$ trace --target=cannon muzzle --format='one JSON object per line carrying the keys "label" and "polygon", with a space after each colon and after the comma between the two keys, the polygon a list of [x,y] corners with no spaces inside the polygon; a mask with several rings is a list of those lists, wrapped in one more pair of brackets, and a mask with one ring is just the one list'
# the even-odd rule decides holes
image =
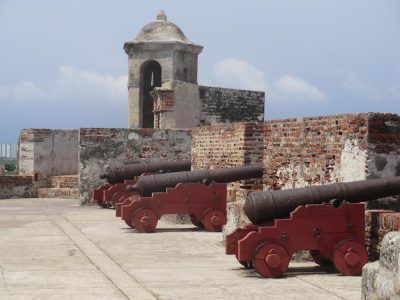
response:
{"label": "cannon muzzle", "polygon": [[328,185],[314,186],[285,190],[257,192],[248,193],[244,206],[244,211],[246,215],[253,224],[258,224],[278,218],[284,218],[289,216],[290,212],[300,205],[313,204],[320,204],[334,199],[345,200],[351,203],[365,202],[398,194],[400,194],[400,176],[395,177],[379,179],[364,180],[346,183],[337,183]]}
{"label": "cannon muzzle", "polygon": [[191,161],[159,161],[157,162],[148,162],[132,164],[128,164],[116,167],[107,167],[105,173],[100,175],[100,179],[106,179],[108,183],[112,184],[119,183],[123,182],[125,180],[132,179],[136,176],[139,176],[144,173],[151,173],[160,172],[165,173],[170,172],[185,171],[189,171],[191,168]]}
{"label": "cannon muzzle", "polygon": [[196,183],[210,181],[208,182],[226,183],[246,179],[262,177],[263,172],[263,168],[262,164],[258,164],[254,165],[242,166],[239,167],[223,168],[200,170],[177,172],[139,177],[135,185],[128,186],[128,190],[137,192],[142,196],[146,197],[151,196],[152,193],[157,192],[165,192],[166,188],[170,187],[174,187],[179,183]]}

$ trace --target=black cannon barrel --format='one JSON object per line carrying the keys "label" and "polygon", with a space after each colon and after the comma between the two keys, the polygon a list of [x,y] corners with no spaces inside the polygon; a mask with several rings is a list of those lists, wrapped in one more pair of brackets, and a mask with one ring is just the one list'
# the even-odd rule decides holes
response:
{"label": "black cannon barrel", "polygon": [[156,162],[147,162],[132,164],[128,164],[120,166],[107,167],[105,173],[99,176],[102,179],[106,179],[108,183],[112,184],[124,182],[122,181],[126,180],[131,179],[144,173],[152,173],[162,171],[163,173],[168,172],[185,171],[189,171],[191,168],[191,161],[158,161]]}
{"label": "black cannon barrel", "polygon": [[397,177],[365,180],[345,183],[337,183],[328,185],[314,186],[310,186],[286,190],[254,192],[248,194],[244,205],[244,211],[246,215],[253,224],[258,224],[278,218],[288,217],[291,211],[300,205],[324,203],[334,199],[346,200],[348,202],[353,203],[364,202],[394,195],[400,194],[400,176]]}
{"label": "black cannon barrel", "polygon": [[179,183],[194,183],[208,181],[223,183],[231,182],[239,180],[262,177],[263,169],[262,163],[253,165],[225,168],[208,169],[204,170],[196,170],[188,172],[176,172],[165,174],[149,175],[138,178],[137,183],[134,185],[128,186],[128,190],[137,192],[142,196],[150,196],[154,192],[164,192],[169,187],[174,187]]}

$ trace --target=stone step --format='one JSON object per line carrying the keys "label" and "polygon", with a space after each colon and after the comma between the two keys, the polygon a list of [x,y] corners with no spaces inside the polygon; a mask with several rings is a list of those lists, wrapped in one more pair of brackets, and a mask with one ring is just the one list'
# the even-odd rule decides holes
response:
{"label": "stone step", "polygon": [[58,176],[50,176],[49,179],[49,187],[52,188],[65,188],[78,189],[79,177],[78,175],[60,175]]}
{"label": "stone step", "polygon": [[75,188],[38,188],[38,198],[75,198],[75,199],[79,198],[79,189]]}

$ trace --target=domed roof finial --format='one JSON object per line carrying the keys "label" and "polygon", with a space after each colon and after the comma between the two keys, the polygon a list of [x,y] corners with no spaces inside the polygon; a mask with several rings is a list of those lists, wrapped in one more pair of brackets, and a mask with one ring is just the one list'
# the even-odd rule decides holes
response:
{"label": "domed roof finial", "polygon": [[164,11],[165,10],[161,10],[157,16],[157,21],[167,21],[167,17]]}

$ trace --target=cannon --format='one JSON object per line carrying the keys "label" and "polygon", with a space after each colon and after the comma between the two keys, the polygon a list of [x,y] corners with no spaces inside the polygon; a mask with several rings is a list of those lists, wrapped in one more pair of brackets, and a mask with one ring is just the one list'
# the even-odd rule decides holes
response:
{"label": "cannon", "polygon": [[182,171],[189,171],[191,168],[191,161],[158,161],[156,162],[146,162],[134,164],[126,164],[121,166],[107,167],[104,173],[100,175],[100,179],[106,179],[108,183],[113,184],[117,183],[121,183],[125,180],[133,179],[134,177],[139,176],[146,173],[162,173]]}
{"label": "cannon", "polygon": [[106,208],[113,206],[115,207],[116,203],[122,202],[128,197],[135,195],[137,193],[125,191],[127,186],[135,184],[137,176],[145,175],[151,173],[165,173],[170,172],[190,170],[191,166],[191,161],[160,161],[156,162],[152,162],[129,164],[117,167],[107,167],[104,174],[99,175],[101,179],[106,179],[108,183],[94,190],[91,198],[101,207]]}
{"label": "cannon", "polygon": [[377,199],[382,198],[400,193],[400,176],[391,178],[365,180],[346,183],[337,183],[328,185],[316,186],[309,186],[302,188],[275,191],[253,192],[248,195],[243,209],[246,215],[253,224],[259,224],[273,219],[287,217],[291,211],[300,205],[313,204],[318,204],[329,201],[333,199],[344,200],[349,203],[355,203],[364,202]]}
{"label": "cannon", "polygon": [[169,187],[174,187],[179,183],[208,183],[206,182],[226,183],[244,179],[257,178],[262,176],[263,172],[263,168],[262,164],[255,164],[253,165],[243,166],[226,168],[222,168],[199,170],[179,172],[174,172],[166,174],[149,175],[138,179],[135,185],[131,185],[127,187],[128,190],[137,192],[144,197],[148,197],[155,192],[164,192]]}
{"label": "cannon", "polygon": [[225,238],[226,254],[235,255],[240,264],[248,268],[254,268],[257,273],[264,277],[280,277],[287,271],[290,259],[294,252],[301,250],[308,250],[316,263],[322,265],[333,264],[338,271],[344,275],[360,275],[364,264],[368,262],[368,256],[365,246],[365,234],[364,211],[365,207],[364,202],[394,195],[400,194],[400,177],[375,179],[318,186],[312,186],[287,190],[248,193],[244,207],[244,212],[252,223],[237,229]]}
{"label": "cannon", "polygon": [[188,214],[193,224],[198,227],[203,227],[209,231],[221,231],[223,226],[226,222],[226,211],[227,183],[233,181],[261,177],[263,173],[263,169],[262,165],[250,165],[241,167],[223,168],[208,170],[198,170],[190,172],[180,172],[139,177],[135,185],[128,187],[131,192],[135,192],[138,194],[116,205],[116,216],[120,216],[124,220],[127,225],[136,229],[140,232],[153,232],[157,225],[158,220],[162,215],[169,214]]}

